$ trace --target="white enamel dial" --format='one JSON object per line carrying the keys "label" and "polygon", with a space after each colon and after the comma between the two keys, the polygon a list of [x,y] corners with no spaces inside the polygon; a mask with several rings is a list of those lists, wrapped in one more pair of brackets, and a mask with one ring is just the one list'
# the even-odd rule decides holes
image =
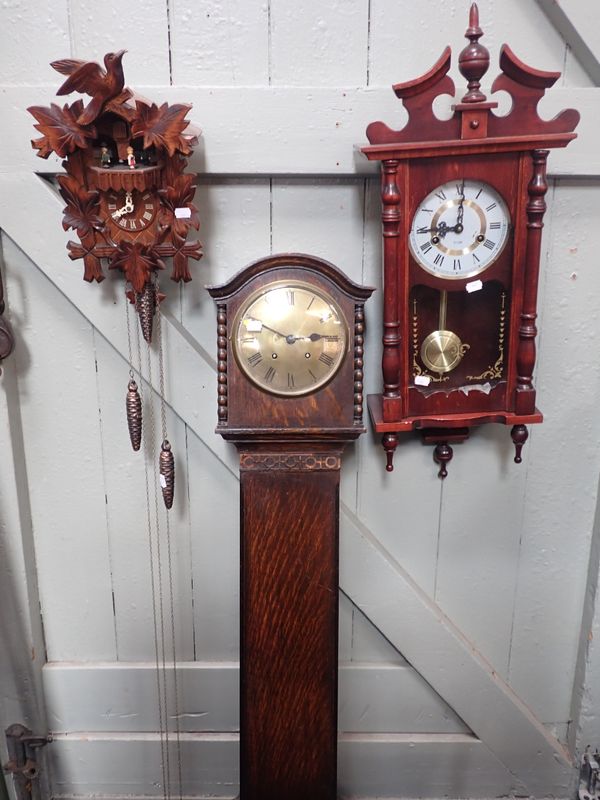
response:
{"label": "white enamel dial", "polygon": [[477,275],[487,269],[499,256],[507,242],[510,226],[510,216],[505,202],[495,189],[485,182],[468,179],[457,179],[437,187],[420,202],[413,218],[409,238],[409,247],[414,258],[425,271],[442,278],[459,280]]}

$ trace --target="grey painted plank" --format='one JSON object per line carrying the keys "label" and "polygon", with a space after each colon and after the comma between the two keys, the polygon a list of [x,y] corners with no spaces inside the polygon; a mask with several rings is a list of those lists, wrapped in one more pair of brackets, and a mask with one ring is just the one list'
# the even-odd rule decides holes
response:
{"label": "grey painted plank", "polygon": [[[502,677],[507,680],[520,552],[529,451],[525,448],[522,465],[514,465],[514,449],[508,428],[500,425],[488,425],[472,430],[468,441],[454,448],[455,455],[449,467],[449,480],[443,482],[439,543],[434,598],[444,612],[455,622]],[[434,487],[438,479],[433,460],[426,486]],[[546,717],[547,709],[538,708],[539,719],[552,721],[568,717]]]}
{"label": "grey painted plank", "polygon": [[170,36],[172,48],[173,83],[177,84],[218,86],[223,85],[267,85],[269,81],[269,6],[260,0],[253,0],[240,3],[235,0],[179,0],[170,6]]}
{"label": "grey painted plank", "polygon": [[[341,798],[445,796],[455,798],[501,797],[523,790],[482,744],[472,737],[463,734],[427,735],[358,735],[341,736],[339,744],[339,789]],[[155,798],[163,795],[160,765],[160,740],[156,734],[84,734],[80,736],[57,736],[49,751],[54,775],[54,797],[92,795],[102,798],[132,795]],[[238,790],[238,743],[236,734],[183,734],[181,738],[183,773],[183,795],[188,797],[234,798]],[[171,748],[171,765],[176,757]]]}
{"label": "grey painted plank", "polygon": [[[92,796],[112,798],[120,796],[163,797],[163,783],[161,765],[161,743],[158,734],[94,734],[86,733],[79,736],[58,735],[47,752],[52,776],[53,797]],[[181,734],[182,783],[183,795],[189,797],[233,798],[238,790],[238,739],[237,734]],[[174,796],[178,796],[176,742],[172,740],[169,749],[171,784],[170,789]]]}
{"label": "grey painted plank", "polygon": [[[13,357],[2,362],[2,377],[0,381],[0,451],[3,457],[3,467],[0,471],[0,609],[0,709],[0,729],[5,730],[17,720],[34,730],[46,731],[46,721],[42,688],[42,665],[46,659],[35,564],[31,511],[28,494],[16,365]],[[6,740],[3,735],[0,739],[0,760],[4,765],[8,760]],[[14,787],[9,779],[10,798],[14,798]],[[4,267],[0,251],[0,266],[4,276]],[[46,788],[46,776],[42,776],[43,784]]]}
{"label": "grey painted plank", "polygon": [[[68,735],[80,732],[150,732],[159,730],[158,709],[152,699],[156,693],[156,669],[153,664],[92,662],[88,664],[49,663],[44,667],[43,676],[50,730]],[[346,732],[469,733],[468,728],[412,668],[406,665],[342,663],[340,667],[340,706],[339,729]],[[177,667],[180,702],[180,730],[187,732],[233,732],[239,728],[238,664],[233,662],[180,662]],[[175,728],[172,681],[169,702],[171,730]]]}
{"label": "grey painted plank", "polygon": [[[170,70],[168,16],[168,5],[162,0],[144,0],[143,4],[125,4],[117,0],[104,0],[101,7],[91,5],[85,0],[69,3],[72,57],[101,62],[105,52],[128,48],[123,63],[127,85],[134,88],[142,81],[147,84],[170,84]],[[44,73],[48,83],[61,80],[60,74],[51,71]],[[69,57],[69,53],[56,51],[51,60]],[[81,95],[75,93],[68,97],[69,103]]]}
{"label": "grey painted plank", "polygon": [[[161,640],[160,608],[161,604],[169,659],[171,646],[170,589],[168,577],[168,554],[167,518],[155,470],[161,438],[159,402],[147,391],[143,402],[145,448],[136,453],[132,450],[125,419],[125,398],[129,377],[129,365],[102,336],[95,336],[95,349],[106,497],[106,502],[118,659],[126,661],[155,659],[153,600],[148,525],[148,518],[152,527],[154,587],[158,634]],[[167,433],[175,458],[176,480],[175,500],[169,516],[176,647],[179,659],[194,659],[191,562],[190,557],[190,524],[185,424],[167,407]],[[136,336],[137,316],[132,310],[130,318],[134,343]],[[142,372],[147,372],[146,345],[142,339]],[[124,307],[124,297],[118,297],[117,302]],[[160,541],[160,571],[157,545]],[[144,390],[143,382],[137,378],[139,387]],[[155,531],[158,518],[159,537]],[[136,377],[138,360],[135,353]],[[153,408],[154,424],[150,415]],[[148,510],[147,495],[151,501]],[[170,373],[166,364],[166,377]]]}
{"label": "grey painted plank", "polygon": [[273,85],[300,85],[304,86],[341,85],[360,85],[365,81],[369,30],[369,1],[365,0],[324,4],[317,0],[305,0],[302,4],[290,3],[285,0],[270,0],[271,81]]}
{"label": "grey painted plank", "polygon": [[[52,81],[52,75],[58,75],[48,66],[49,62],[58,58],[69,58],[71,51],[69,17],[70,3],[66,0],[59,0],[47,5],[40,4],[37,0],[16,0],[16,2],[6,3],[0,8],[0,30],[2,30],[2,46],[0,50],[0,74],[3,83],[17,85]],[[5,125],[3,125],[3,137],[5,132]]]}
{"label": "grey painted plank", "polygon": [[[338,88],[310,87],[237,87],[135,86],[139,93],[158,102],[190,102],[195,106],[189,117],[203,130],[202,142],[190,160],[191,168],[202,174],[270,176],[275,175],[376,175],[377,167],[356,151],[355,146],[366,144],[365,128],[373,120],[382,119],[392,126],[402,127],[405,115],[390,86],[400,77],[391,74],[383,86],[360,88],[344,86]],[[4,119],[3,146],[0,152],[0,172],[61,172],[61,159],[51,156],[48,160],[38,159],[29,142],[37,133],[33,127],[34,119],[24,110],[31,105],[47,105],[54,99],[55,86],[45,86],[3,87],[0,93],[0,117]],[[553,152],[548,162],[551,175],[600,176],[600,154],[594,144],[599,112],[598,88],[552,88],[540,105],[540,115],[550,119],[563,108],[578,107],[582,115],[577,138],[568,147]],[[449,108],[452,99],[446,96],[440,102]]]}
{"label": "grey painted plank", "polygon": [[[464,94],[465,80],[458,71],[458,55],[465,41],[463,37],[467,25],[469,4],[459,0],[448,0],[441,11],[438,0],[421,0],[416,13],[408,14],[402,4],[381,0],[372,0],[371,16],[370,69],[371,84],[378,85],[407,81],[426,73],[437,60],[446,45],[451,45],[453,50],[452,68],[451,72],[460,93]],[[482,42],[491,53],[491,65],[484,81],[484,91],[488,91],[488,86],[497,73],[498,55],[501,45],[507,41],[518,57],[537,68],[547,70],[562,70],[565,51],[565,42],[534,3],[520,0],[503,0],[501,4],[491,0],[478,0],[481,26],[484,32]]]}
{"label": "grey painted plank", "polygon": [[600,421],[597,410],[600,387],[600,374],[580,343],[600,337],[600,320],[597,313],[600,294],[600,274],[595,265],[597,261],[595,227],[600,216],[600,195],[596,181],[577,184],[559,182],[549,201],[550,221],[543,247],[548,256],[543,268],[539,299],[543,312],[540,330],[536,376],[539,406],[546,420],[532,432],[529,448],[527,481],[509,677],[510,684],[538,716],[544,713],[546,721],[563,721],[570,718],[571,699],[586,587],[588,563],[598,496]]}
{"label": "grey painted plank", "polygon": [[555,0],[537,0],[538,5],[545,14],[563,40],[568,44],[570,50],[582,66],[592,82],[596,85],[600,85],[600,25],[597,14],[590,13],[590,7],[586,0],[563,0],[559,3]]}
{"label": "grey painted plank", "polygon": [[355,517],[346,510],[341,521],[344,558],[341,563],[340,587],[351,586],[353,599],[420,673],[518,780],[525,784],[532,794],[564,793],[569,791],[574,772],[567,751],[545,728],[456,626],[415,583],[402,567]]}
{"label": "grey painted plank", "polygon": [[239,658],[239,484],[234,475],[219,460],[215,459],[209,447],[188,427],[188,460],[187,467],[190,497],[191,552],[190,558],[193,577],[195,658],[201,661],[212,660],[235,660]]}
{"label": "grey painted plank", "polygon": [[8,281],[11,288],[11,311],[16,318],[19,344],[13,356],[18,375],[28,486],[35,546],[35,556],[47,651],[51,659],[114,658],[116,653],[110,565],[107,537],[106,510],[92,325],[66,299],[14,243],[5,238],[4,252]]}
{"label": "grey painted plank", "polygon": [[341,737],[339,744],[338,788],[341,800],[356,798],[417,798],[438,797],[461,798],[485,798],[504,797],[523,793],[524,788],[479,740],[472,737],[458,734],[434,737],[426,736],[381,735],[367,736],[356,734]]}

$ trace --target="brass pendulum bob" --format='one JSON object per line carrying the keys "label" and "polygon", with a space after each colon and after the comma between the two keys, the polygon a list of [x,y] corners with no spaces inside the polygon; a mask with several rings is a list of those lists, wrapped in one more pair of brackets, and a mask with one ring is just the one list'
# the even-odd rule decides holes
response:
{"label": "brass pendulum bob", "polygon": [[135,304],[139,317],[144,340],[149,344],[152,340],[153,320],[157,305],[156,289],[153,282],[147,281],[144,286],[142,292],[136,294],[135,299]]}
{"label": "brass pendulum bob", "polygon": [[159,459],[160,482],[164,501],[166,508],[169,509],[172,507],[174,496],[175,471],[174,458],[169,441],[165,439],[162,444]]}
{"label": "brass pendulum bob", "polygon": [[141,400],[136,382],[132,378],[128,385],[128,389],[126,397],[126,409],[127,421],[131,443],[134,451],[139,451],[141,445],[142,427],[142,407]]}

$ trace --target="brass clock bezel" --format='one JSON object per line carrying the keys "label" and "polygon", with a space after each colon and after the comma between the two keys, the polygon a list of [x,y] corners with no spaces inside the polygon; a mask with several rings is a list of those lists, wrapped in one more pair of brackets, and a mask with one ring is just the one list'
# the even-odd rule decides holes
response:
{"label": "brass clock bezel", "polygon": [[[313,394],[321,390],[332,381],[342,368],[351,346],[350,328],[344,314],[339,305],[329,293],[309,282],[292,279],[280,279],[266,284],[251,294],[240,307],[236,313],[230,331],[229,339],[234,357],[239,368],[246,378],[256,387],[267,394],[284,398],[295,398]],[[239,350],[238,339],[238,331],[243,317],[256,300],[271,291],[282,288],[289,289],[300,289],[314,294],[331,307],[340,321],[344,339],[333,365],[325,376],[306,388],[285,390],[272,388],[260,381],[250,370]]]}

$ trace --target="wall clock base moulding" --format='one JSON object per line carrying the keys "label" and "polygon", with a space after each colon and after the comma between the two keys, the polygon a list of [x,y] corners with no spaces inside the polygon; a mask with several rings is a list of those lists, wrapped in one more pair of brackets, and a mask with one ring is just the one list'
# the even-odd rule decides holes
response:
{"label": "wall clock base moulding", "polygon": [[521,463],[522,448],[528,437],[527,425],[540,423],[544,420],[542,413],[536,408],[532,414],[520,414],[502,411],[455,414],[441,414],[435,417],[407,417],[400,420],[385,421],[383,411],[383,396],[378,394],[368,396],[368,408],[371,421],[375,432],[383,434],[382,442],[386,455],[386,471],[393,472],[393,457],[399,441],[398,434],[419,431],[424,444],[435,444],[433,456],[435,462],[441,466],[438,475],[442,479],[447,476],[447,465],[453,456],[452,444],[463,442],[468,438],[470,428],[487,423],[495,423],[512,426],[511,437],[515,446],[515,463]]}

